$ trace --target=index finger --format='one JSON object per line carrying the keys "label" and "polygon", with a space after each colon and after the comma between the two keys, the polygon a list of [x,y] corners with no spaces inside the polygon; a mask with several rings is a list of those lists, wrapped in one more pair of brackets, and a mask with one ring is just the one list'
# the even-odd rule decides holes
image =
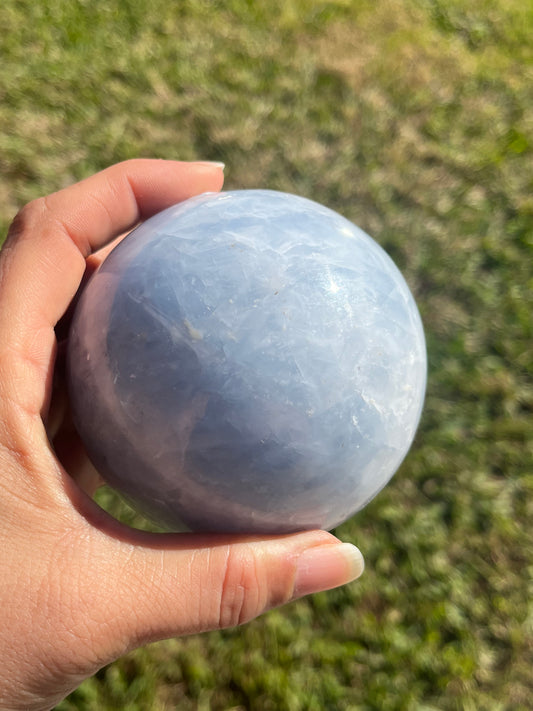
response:
{"label": "index finger", "polygon": [[[202,192],[220,190],[223,180],[222,164],[215,164],[139,159],[120,163],[67,188],[29,204],[17,215],[0,256],[0,342],[3,352],[21,357],[45,373],[49,370],[51,353],[55,342],[53,329],[75,295],[84,272],[86,259],[91,253],[144,219],[170,205]],[[17,382],[16,387],[37,387],[38,383],[29,383],[26,371],[25,383]]]}

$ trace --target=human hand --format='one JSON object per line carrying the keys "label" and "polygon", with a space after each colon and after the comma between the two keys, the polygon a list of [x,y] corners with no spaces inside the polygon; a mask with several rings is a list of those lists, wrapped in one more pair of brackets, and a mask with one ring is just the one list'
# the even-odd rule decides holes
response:
{"label": "human hand", "polygon": [[65,418],[66,409],[57,406],[52,397],[58,346],[55,330],[75,296],[86,270],[94,267],[109,242],[155,212],[192,195],[221,188],[223,177],[219,166],[200,163],[140,160],[119,164],[55,194],[28,204],[15,219],[0,258],[0,709],[50,709],[91,674],[133,648],[155,640],[244,623],[272,607],[313,592],[339,586],[361,575],[363,564],[359,550],[322,531],[263,537],[192,534],[152,534],[127,528],[104,513],[85,492],[93,488],[94,474]]}

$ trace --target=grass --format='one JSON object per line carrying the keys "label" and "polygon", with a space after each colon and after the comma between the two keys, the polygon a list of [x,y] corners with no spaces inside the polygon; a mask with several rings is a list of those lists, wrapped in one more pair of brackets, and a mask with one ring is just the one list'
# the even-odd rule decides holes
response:
{"label": "grass", "polygon": [[[49,192],[119,160],[135,156],[198,158],[226,161],[228,187],[268,187],[303,194],[340,211],[373,235],[397,261],[416,295],[426,328],[430,366],[426,409],[414,448],[391,484],[365,510],[338,530],[339,537],[357,543],[366,554],[367,570],[358,584],[300,601],[239,629],[153,644],[104,669],[57,707],[62,711],[104,709],[310,711],[496,711],[529,709],[533,692],[532,538],[533,482],[533,8],[522,0],[342,0],[263,2],[246,1],[86,0],[5,0],[0,6],[0,225],[4,233],[17,208],[31,198]],[[103,504],[116,506],[107,492]]]}

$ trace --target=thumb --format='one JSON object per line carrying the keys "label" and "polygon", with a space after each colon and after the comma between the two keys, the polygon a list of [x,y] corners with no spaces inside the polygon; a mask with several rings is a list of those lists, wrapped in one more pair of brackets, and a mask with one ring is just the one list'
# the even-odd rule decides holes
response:
{"label": "thumb", "polygon": [[360,550],[348,543],[342,543],[332,535],[323,531],[313,531],[265,539],[189,534],[161,536],[160,542],[152,536],[147,536],[148,545],[127,545],[120,555],[105,553],[106,562],[114,561],[115,575],[98,575],[104,588],[96,592],[94,576],[88,582],[93,589],[91,618],[98,626],[99,636],[105,629],[110,637],[102,640],[110,653],[104,663],[137,646],[161,639],[243,624],[271,608],[308,594],[337,587],[353,580],[361,575],[364,565]]}
{"label": "thumb", "polygon": [[[157,640],[241,624],[272,608],[307,594],[336,587],[357,578],[363,571],[363,559],[358,549],[321,530],[263,539],[248,537],[199,534],[151,534],[126,528],[103,515],[94,519],[95,527],[85,525],[69,527],[50,549],[48,534],[42,537],[44,557],[27,572],[25,587],[32,606],[25,617],[23,606],[8,623],[7,632],[23,643],[31,630],[31,654],[22,646],[22,657],[13,654],[16,664],[7,680],[7,692],[21,688],[25,695],[14,708],[37,709],[50,708],[92,674],[134,648]],[[0,708],[3,700],[1,679],[0,684]]]}

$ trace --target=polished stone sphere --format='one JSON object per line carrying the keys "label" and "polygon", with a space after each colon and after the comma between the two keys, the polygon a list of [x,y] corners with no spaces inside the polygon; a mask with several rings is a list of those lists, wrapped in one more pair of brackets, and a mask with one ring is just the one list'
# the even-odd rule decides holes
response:
{"label": "polished stone sphere", "polygon": [[367,504],[392,477],[411,445],[423,406],[426,378],[426,353],[422,324],[411,293],[394,263],[368,235],[333,211],[301,197],[267,190],[246,190],[198,196],[163,211],[137,228],[114,249],[83,291],[71,327],[68,357],[69,386],[74,420],[93,462],[104,478],[138,510],[166,528],[224,532],[277,533],[316,528],[332,529]]}

